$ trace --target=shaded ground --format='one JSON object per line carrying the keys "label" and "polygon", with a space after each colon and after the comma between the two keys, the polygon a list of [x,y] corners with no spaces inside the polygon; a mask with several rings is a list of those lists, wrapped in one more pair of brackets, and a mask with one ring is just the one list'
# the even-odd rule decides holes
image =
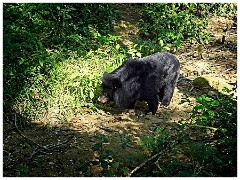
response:
{"label": "shaded ground", "polygon": [[[139,103],[135,110],[128,110],[120,113],[116,109],[107,107],[103,110],[99,110],[97,114],[91,114],[87,113],[82,115],[81,119],[72,119],[72,122],[64,124],[60,127],[51,128],[40,122],[26,125],[22,130],[19,126],[20,133],[38,144],[28,143],[26,139],[18,134],[16,128],[4,123],[3,150],[3,157],[4,167],[3,172],[4,176],[84,176],[83,166],[87,166],[89,175],[94,176],[99,176],[101,171],[100,166],[89,165],[83,164],[89,161],[94,160],[101,155],[92,150],[92,146],[98,142],[96,135],[103,134],[110,140],[102,145],[104,149],[108,149],[114,152],[114,157],[113,161],[121,162],[119,166],[123,165],[130,170],[140,164],[147,155],[140,147],[138,143],[141,136],[151,134],[158,127],[163,127],[171,129],[181,119],[187,120],[192,107],[188,103],[180,104],[181,99],[187,95],[190,99],[192,104],[196,103],[194,98],[204,93],[192,85],[192,80],[200,75],[205,74],[223,79],[227,83],[236,81],[237,77],[236,73],[237,69],[237,36],[236,27],[234,27],[227,32],[225,44],[218,43],[218,38],[223,36],[221,30],[226,26],[228,19],[212,17],[210,21],[211,23],[209,27],[216,40],[205,46],[203,53],[203,59],[198,59],[197,46],[186,42],[183,46],[176,54],[180,61],[181,65],[181,76],[179,81],[169,108],[165,108],[159,107],[156,115],[145,115],[141,112],[147,105],[143,103]],[[119,8],[122,13],[124,18],[118,22],[115,28],[115,33],[121,35],[125,45],[131,47],[133,39],[137,38],[139,29],[137,23],[140,18],[137,9],[122,3]],[[118,174],[125,174],[124,170],[119,168]],[[45,146],[45,150],[41,149]]]}

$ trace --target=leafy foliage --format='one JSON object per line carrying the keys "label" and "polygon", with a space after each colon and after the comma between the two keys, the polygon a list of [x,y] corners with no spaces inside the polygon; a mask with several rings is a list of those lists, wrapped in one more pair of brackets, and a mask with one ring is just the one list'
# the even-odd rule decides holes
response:
{"label": "leafy foliage", "polygon": [[142,27],[141,32],[142,36],[146,39],[150,39],[156,43],[153,44],[159,45],[161,49],[164,47],[166,48],[162,50],[168,50],[171,48],[179,48],[184,40],[188,39],[193,42],[197,42],[201,44],[207,44],[210,38],[210,34],[206,31],[208,23],[207,19],[210,12],[223,15],[226,13],[228,8],[232,14],[236,12],[236,7],[232,4],[223,4],[219,3],[215,4],[199,3],[160,3],[150,4],[144,4],[145,7],[143,11],[143,19],[141,25]]}
{"label": "leafy foliage", "polygon": [[[107,46],[103,49],[99,49],[96,51],[91,51],[83,58],[74,59],[72,58],[58,63],[58,66],[49,70],[48,75],[41,73],[39,73],[32,77],[27,78],[33,83],[25,85],[22,94],[16,99],[20,102],[24,99],[24,103],[19,103],[15,104],[14,109],[22,109],[21,114],[31,120],[45,117],[46,118],[52,118],[54,117],[60,120],[59,122],[70,121],[72,117],[80,115],[84,111],[83,106],[91,106],[91,103],[95,102],[100,92],[100,86],[102,73],[106,70],[111,71],[118,66],[119,66],[123,57],[122,55],[114,54],[117,50]],[[110,54],[118,60],[106,63],[105,60],[108,59]],[[34,110],[30,108],[33,104]],[[95,65],[91,64],[94,60]]]}
{"label": "leafy foliage", "polygon": [[91,162],[95,165],[99,165],[103,168],[102,169],[103,176],[113,176],[113,175],[110,170],[111,167],[114,166],[115,163],[113,157],[114,153],[112,151],[104,149],[103,147],[103,143],[107,143],[109,142],[108,138],[104,135],[101,134],[96,137],[99,139],[99,142],[93,145],[92,150],[94,151],[98,151],[99,153],[99,157],[94,161]]}
{"label": "leafy foliage", "polygon": [[[224,16],[229,16],[233,15],[237,13],[237,4],[235,3],[214,3],[210,5],[206,4],[210,7],[208,9],[210,10],[208,11],[215,15]],[[204,7],[201,8],[204,9]]]}
{"label": "leafy foliage", "polygon": [[167,5],[163,3],[158,4],[147,4],[144,11],[143,22],[147,21],[150,23],[143,23],[143,27],[142,34],[145,36],[149,37],[158,41],[160,45],[172,44],[177,47],[180,47],[183,39],[194,38],[202,44],[207,39],[207,35],[204,31],[207,25],[207,21],[201,20],[197,14],[197,9],[198,5],[193,3],[184,4],[180,3],[172,3]]}
{"label": "leafy foliage", "polygon": [[80,170],[83,172],[84,176],[92,176],[92,174],[87,170],[89,170],[91,166],[95,166],[100,167],[101,171],[101,176],[108,177],[112,177],[116,176],[120,174],[118,169],[119,167],[119,162],[116,160],[114,152],[108,149],[107,150],[105,146],[108,142],[109,144],[109,139],[103,134],[99,134],[94,137],[98,140],[92,145],[92,149],[95,153],[96,154],[94,160],[93,160],[89,162],[81,162],[79,167],[79,171]]}
{"label": "leafy foliage", "polygon": [[25,164],[21,164],[18,169],[18,170],[16,174],[17,177],[28,177],[29,175],[29,167]]}
{"label": "leafy foliage", "polygon": [[[15,110],[29,119],[34,119],[41,118],[45,112],[53,111],[59,113],[61,120],[62,116],[66,116],[65,112],[73,112],[74,107],[80,108],[86,101],[91,102],[99,91],[99,83],[101,74],[105,69],[114,68],[118,66],[124,56],[120,55],[119,60],[114,62],[104,63],[104,58],[108,59],[110,54],[117,57],[119,53],[119,48],[117,49],[110,47],[116,45],[120,37],[107,34],[113,29],[113,22],[117,17],[117,13],[114,13],[114,4],[48,4],[44,3],[34,4],[4,4],[4,28],[3,32],[4,36],[4,51],[3,55],[4,63],[4,112],[8,114],[9,110]],[[96,62],[97,67],[93,68],[92,61]],[[72,117],[72,113],[67,115]],[[7,114],[6,119],[10,118]],[[97,48],[102,45],[101,49]],[[88,65],[85,65],[88,60]]]}
{"label": "leafy foliage", "polygon": [[[236,98],[232,92],[228,95],[220,95],[213,97],[202,96],[197,98],[197,104],[191,112],[190,123],[182,123],[180,120],[176,129],[170,131],[162,128],[157,128],[157,129],[152,136],[143,136],[140,142],[141,146],[146,150],[155,154],[160,151],[164,151],[169,146],[175,143],[176,145],[156,161],[154,165],[147,166],[144,171],[140,173],[140,176],[218,176],[236,176],[237,158],[237,105]],[[196,139],[195,135],[191,133],[198,130],[198,134],[203,134],[203,139]],[[157,166],[161,164],[161,169]],[[231,91],[226,89],[226,91],[231,92]]]}

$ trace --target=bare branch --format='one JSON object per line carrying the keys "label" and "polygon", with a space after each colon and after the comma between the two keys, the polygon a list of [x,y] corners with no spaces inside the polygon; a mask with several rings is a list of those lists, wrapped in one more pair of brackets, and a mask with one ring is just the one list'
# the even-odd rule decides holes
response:
{"label": "bare branch", "polygon": [[15,113],[15,127],[19,135],[25,139],[31,142],[32,143],[37,146],[33,151],[30,156],[30,159],[36,154],[39,152],[44,153],[42,154],[46,154],[49,153],[53,151],[60,146],[67,143],[68,142],[73,138],[73,135],[70,136],[66,138],[58,143],[54,145],[55,144],[50,144],[43,146],[37,143],[31,139],[27,137],[23,134],[22,133],[19,129],[17,125],[17,118]]}
{"label": "bare branch", "polygon": [[46,148],[43,146],[42,146],[31,139],[22,134],[17,125],[17,117],[15,113],[15,122],[14,123],[16,124],[14,124],[18,134],[24,138],[25,139],[29,141],[35,145],[37,145],[37,146],[42,148],[43,149],[47,150],[47,148]]}
{"label": "bare branch", "polygon": [[162,151],[152,156],[142,163],[132,170],[128,175],[128,177],[130,177],[140,169],[142,168],[148,163],[156,158],[160,156],[166,152],[170,149],[172,149],[172,147],[176,145],[178,142],[177,142],[175,143],[174,143],[170,146]]}

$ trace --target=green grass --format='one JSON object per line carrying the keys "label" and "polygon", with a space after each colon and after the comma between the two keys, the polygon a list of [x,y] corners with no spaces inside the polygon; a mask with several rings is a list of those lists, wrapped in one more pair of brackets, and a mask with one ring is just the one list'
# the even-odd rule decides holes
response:
{"label": "green grass", "polygon": [[58,63],[54,68],[50,69],[47,75],[39,73],[33,76],[28,80],[32,83],[25,85],[19,94],[13,106],[15,111],[30,120],[39,120],[44,121],[44,119],[51,121],[51,119],[56,119],[60,122],[68,121],[73,117],[78,116],[82,113],[84,113],[83,107],[86,106],[93,110],[94,108],[94,103],[100,94],[101,88],[101,78],[104,71],[110,72],[119,66],[125,58],[125,55],[121,53],[114,47],[105,45],[95,51],[89,51],[86,56],[79,58],[70,57],[63,61]]}

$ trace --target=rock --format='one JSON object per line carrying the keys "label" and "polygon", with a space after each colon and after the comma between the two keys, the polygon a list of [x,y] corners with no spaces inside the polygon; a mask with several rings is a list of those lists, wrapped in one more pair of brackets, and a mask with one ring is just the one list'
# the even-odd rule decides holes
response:
{"label": "rock", "polygon": [[198,88],[199,89],[204,89],[212,87],[210,86],[208,80],[204,77],[198,77],[194,79],[192,83],[194,87]]}
{"label": "rock", "polygon": [[226,93],[223,91],[224,87],[225,87],[231,90],[232,88],[233,87],[229,84],[223,79],[216,77],[215,77],[204,75],[205,76],[201,76],[194,79],[192,83],[194,87],[198,88],[199,89],[211,89],[211,88],[216,90],[222,93]]}

